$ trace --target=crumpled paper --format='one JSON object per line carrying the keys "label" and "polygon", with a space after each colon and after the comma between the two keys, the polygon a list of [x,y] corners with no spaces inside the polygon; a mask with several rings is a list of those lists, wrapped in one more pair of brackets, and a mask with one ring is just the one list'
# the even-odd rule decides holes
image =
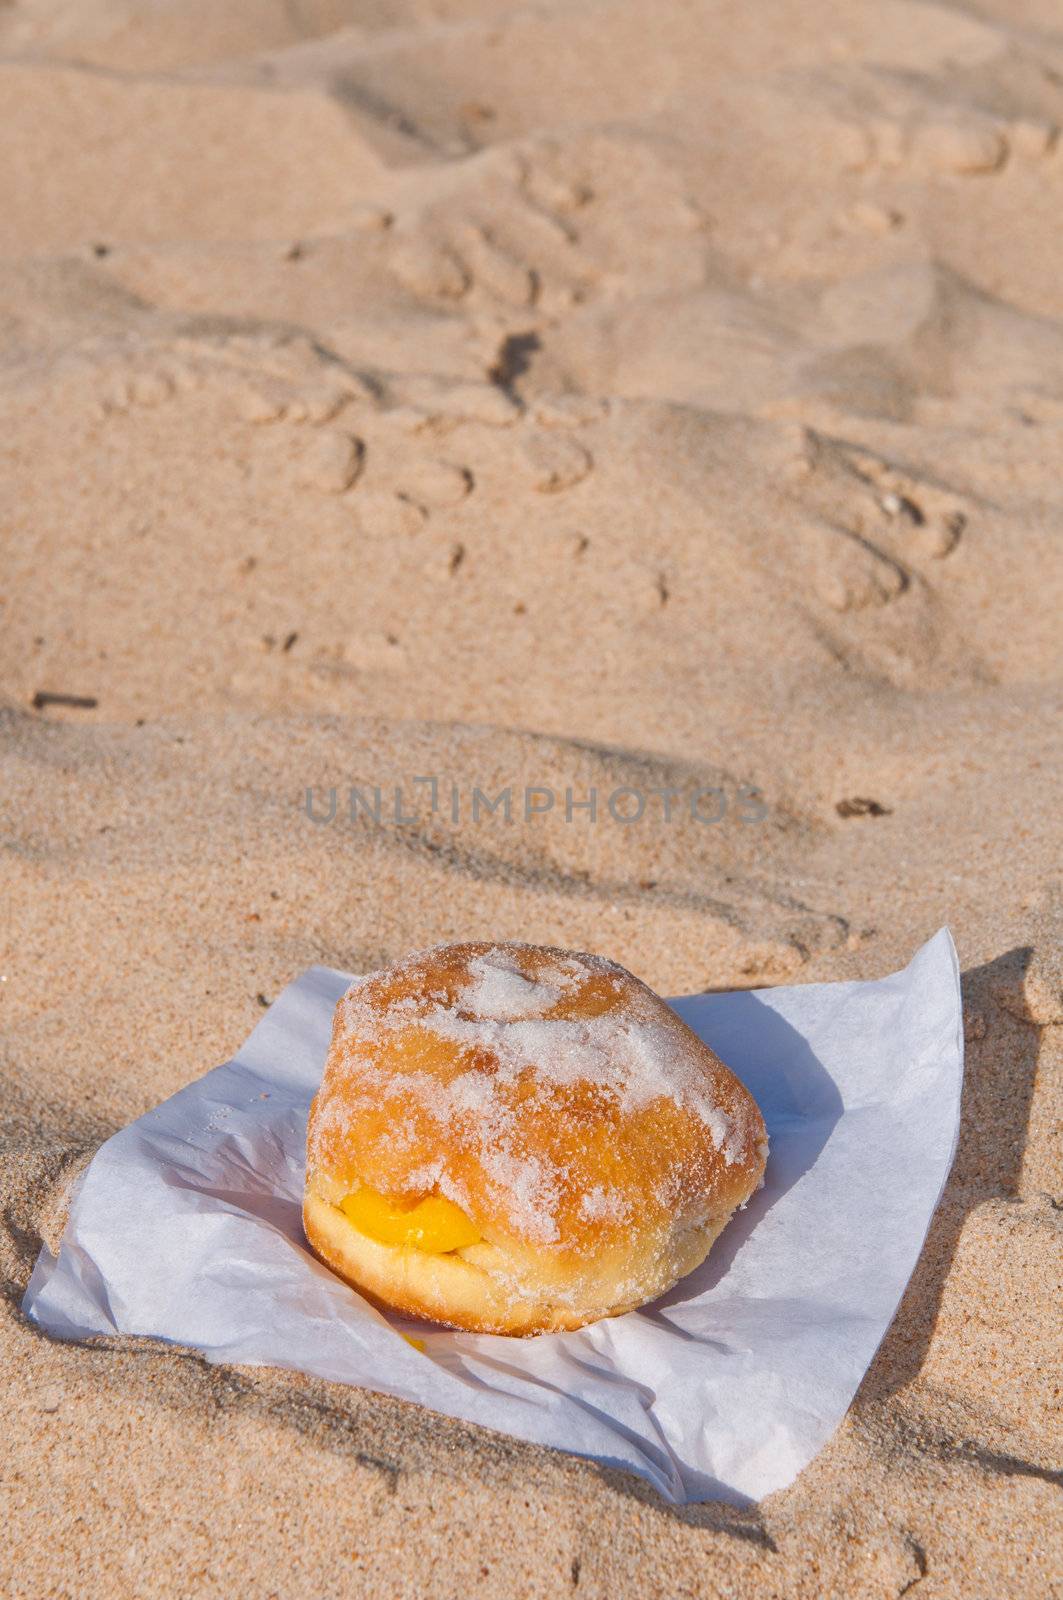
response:
{"label": "crumpled paper", "polygon": [[[886,979],[693,996],[670,1003],[741,1077],[762,1108],[772,1141],[765,1186],[727,1228],[706,1263],[651,1306],[571,1333],[517,1339],[455,1332],[378,1312],[310,1255],[300,1225],[308,1105],[321,1077],[334,1005],[350,979],[315,966],[285,990],[234,1057],[106,1141],[77,1185],[58,1259],[43,1249],[24,1298],[23,1311],[58,1338],[140,1334],[196,1348],[212,1362],[274,1364],[401,1397],[441,1412],[640,1474],[673,1503],[718,1498],[746,1504],[790,1483],[838,1426],[887,1328],[919,1254],[956,1148],[962,1079],[962,1031],[958,965],[950,934],[942,929],[900,973]],[[405,1331],[424,1341],[423,1354],[400,1336]]]}

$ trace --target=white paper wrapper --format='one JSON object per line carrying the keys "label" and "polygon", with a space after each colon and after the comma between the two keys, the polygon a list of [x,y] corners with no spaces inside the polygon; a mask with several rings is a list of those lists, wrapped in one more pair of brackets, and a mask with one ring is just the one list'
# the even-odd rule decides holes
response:
{"label": "white paper wrapper", "polygon": [[[575,1332],[521,1340],[459,1333],[380,1314],[314,1259],[304,1243],[300,1221],[307,1112],[321,1076],[334,1005],[350,979],[327,968],[313,968],[285,990],[232,1061],[211,1072],[107,1141],[80,1180],[58,1258],[43,1250],[24,1298],[24,1311],[57,1337],[138,1334],[195,1347],[213,1362],[273,1364],[392,1394],[506,1433],[631,1469],[675,1502],[717,1498],[748,1503],[790,1483],[839,1424],[895,1311],[923,1242],[956,1148],[962,1077],[962,1032],[958,966],[950,934],[942,929],[901,972],[883,980],[707,995],[672,1001],[676,1010],[740,1076],[763,1109],[772,1142],[765,1186],[727,1229],[705,1265],[649,1307]],[[402,1329],[425,1340],[422,1354],[399,1336]]]}

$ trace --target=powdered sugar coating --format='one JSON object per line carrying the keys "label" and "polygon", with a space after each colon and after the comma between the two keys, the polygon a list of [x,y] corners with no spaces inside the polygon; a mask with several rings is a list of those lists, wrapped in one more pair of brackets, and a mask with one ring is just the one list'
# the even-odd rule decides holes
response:
{"label": "powdered sugar coating", "polygon": [[500,1063],[494,1081],[509,1082],[530,1071],[545,1085],[568,1086],[585,1083],[614,1098],[623,1113],[638,1109],[666,1096],[696,1114],[710,1130],[726,1161],[735,1159],[728,1149],[732,1123],[714,1101],[699,1078],[676,1053],[672,1034],[658,1023],[631,1021],[612,1011],[590,1019],[542,1018],[508,1021],[471,1018],[451,1008],[435,1005],[426,1012],[423,1019],[433,1032],[469,1052],[490,1051]]}
{"label": "powdered sugar coating", "polygon": [[469,960],[468,968],[472,981],[463,988],[458,999],[461,1012],[488,1021],[504,1022],[519,1017],[540,1016],[557,1004],[564,992],[571,989],[575,980],[573,975],[566,973],[560,982],[539,982],[524,976],[514,958],[503,950],[497,948]]}
{"label": "powdered sugar coating", "polygon": [[620,1191],[606,1187],[601,1184],[596,1184],[585,1192],[580,1201],[580,1214],[591,1221],[606,1219],[625,1221],[630,1217],[631,1211],[630,1203]]}

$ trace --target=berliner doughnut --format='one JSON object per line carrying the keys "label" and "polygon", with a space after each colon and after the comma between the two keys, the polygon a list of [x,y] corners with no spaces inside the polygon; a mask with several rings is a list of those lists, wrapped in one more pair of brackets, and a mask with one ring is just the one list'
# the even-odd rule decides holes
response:
{"label": "berliner doughnut", "polygon": [[455,1328],[515,1335],[571,1329],[636,1307],[659,1295],[702,1262],[727,1221],[761,1183],[768,1149],[764,1124],[756,1103],[735,1076],[656,994],[622,967],[599,956],[521,944],[462,943],[417,952],[395,967],[356,979],[337,1006],[323,1081],[309,1114],[304,1219],[307,1238],[318,1257],[375,1303]]}

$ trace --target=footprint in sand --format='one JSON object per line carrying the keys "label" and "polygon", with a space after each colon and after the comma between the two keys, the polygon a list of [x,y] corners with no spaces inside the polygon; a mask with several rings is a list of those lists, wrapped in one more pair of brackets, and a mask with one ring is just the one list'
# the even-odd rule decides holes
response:
{"label": "footprint in sand", "polygon": [[440,310],[457,309],[510,330],[543,327],[589,301],[607,284],[611,298],[698,287],[704,280],[706,216],[686,192],[686,182],[662,154],[604,134],[589,140],[530,139],[508,149],[497,147],[480,153],[465,174],[456,174],[437,203],[397,217],[386,247],[393,278],[406,292]]}
{"label": "footprint in sand", "polygon": [[898,524],[897,536],[914,558],[940,560],[952,553],[958,545],[967,523],[966,513],[954,507],[931,513],[910,492],[904,493],[891,489],[881,495],[879,505],[883,514]]}
{"label": "footprint in sand", "polygon": [[782,474],[806,517],[813,513],[802,543],[811,548],[816,590],[832,610],[847,611],[888,604],[908,589],[912,574],[926,562],[943,560],[957,549],[967,524],[968,512],[958,496],[942,487],[919,481],[870,453],[799,427],[787,439]]}
{"label": "footprint in sand", "polygon": [[834,610],[844,612],[886,605],[908,588],[909,576],[901,566],[867,540],[851,534],[834,524],[818,520],[805,523],[802,529],[802,543],[811,553],[815,587],[821,599]]}
{"label": "footprint in sand", "polygon": [[155,407],[173,398],[180,388],[189,386],[178,364],[166,361],[162,352],[153,360],[154,352],[145,352],[147,359],[141,358],[131,363],[122,351],[110,349],[97,352],[83,352],[81,358],[94,367],[100,416],[122,415],[140,407]]}
{"label": "footprint in sand", "polygon": [[587,426],[602,420],[609,412],[608,400],[588,395],[562,394],[557,396],[543,395],[535,399],[532,404],[532,415],[535,421],[545,428],[573,429]]}
{"label": "footprint in sand", "polygon": [[[578,395],[539,395],[529,411],[511,391],[497,381],[374,373],[371,380],[303,340],[236,337],[181,350],[198,382],[219,384],[229,393],[239,421],[268,429],[287,459],[292,482],[302,490],[336,497],[367,536],[384,541],[412,539],[434,518],[441,518],[440,539],[422,547],[417,565],[428,574],[448,579],[465,570],[467,551],[445,520],[476,490],[481,464],[491,477],[543,494],[559,494],[574,488],[592,473],[595,458],[579,434],[607,415],[607,403]],[[660,604],[659,583],[653,589],[655,603]]]}
{"label": "footprint in sand", "polygon": [[134,357],[120,338],[82,344],[69,359],[70,368],[87,375],[95,393],[98,410],[104,419],[158,406],[183,395],[211,387],[223,390],[233,414],[241,421],[264,424],[282,421],[325,424],[352,403],[373,405],[377,402],[371,382],[338,361],[330,358],[305,337],[264,332],[260,335],[186,335],[142,341]]}
{"label": "footprint in sand", "polygon": [[351,488],[360,473],[365,453],[364,443],[358,437],[333,429],[313,434],[300,454],[297,467],[299,482],[304,486],[329,494],[341,494]]}
{"label": "footprint in sand", "polygon": [[360,527],[375,538],[390,539],[416,534],[433,512],[452,509],[461,503],[473,490],[475,481],[471,469],[447,460],[430,457],[383,460],[378,455],[373,458],[372,482],[381,483],[391,478],[393,487],[368,487],[353,497],[352,504]]}
{"label": "footprint in sand", "polygon": [[969,519],[969,510],[961,497],[941,486],[920,480],[872,454],[849,448],[846,452],[848,467],[869,494],[860,496],[859,512],[861,530],[870,527],[875,535],[887,541],[891,550],[911,562],[940,561],[957,550]]}
{"label": "footprint in sand", "polygon": [[420,506],[391,490],[367,490],[359,493],[354,509],[359,527],[372,537],[386,541],[397,539],[417,533],[426,520],[426,514]]}
{"label": "footprint in sand", "polygon": [[1003,167],[1009,155],[1009,144],[1003,129],[989,119],[969,117],[937,118],[924,120],[911,130],[908,140],[908,148],[913,165],[941,173],[972,176],[993,173]]}
{"label": "footprint in sand", "polygon": [[475,488],[473,470],[446,448],[446,435],[458,426],[474,424],[493,429],[511,427],[522,415],[522,407],[494,384],[420,377],[407,379],[367,378],[298,338],[277,347],[267,342],[248,349],[241,341],[215,352],[213,377],[228,386],[238,417],[245,422],[279,425],[279,436],[288,438],[294,478],[300,487],[349,499],[361,525],[375,536],[396,537],[416,532],[432,512],[456,507]]}
{"label": "footprint in sand", "polygon": [[354,487],[347,500],[362,530],[376,539],[400,539],[417,533],[433,515],[451,512],[475,491],[476,477],[472,467],[462,458],[459,430],[483,430],[491,438],[497,429],[508,428],[521,415],[519,406],[493,385],[422,378],[390,385],[382,379],[383,400],[371,413],[359,418],[360,437],[364,440],[358,472],[346,487]]}
{"label": "footprint in sand", "polygon": [[237,419],[258,426],[277,425],[276,435],[289,448],[292,476],[300,488],[340,497],[352,488],[362,473],[366,452],[361,419],[377,407],[377,396],[370,382],[301,338],[277,341],[236,338],[200,344],[183,340],[187,367],[200,385],[211,384],[224,388]]}
{"label": "footprint in sand", "polygon": [[860,170],[875,166],[913,169],[916,173],[964,177],[981,177],[998,173],[1013,159],[1026,162],[1042,160],[1051,155],[1060,134],[1056,125],[1037,116],[1019,116],[1009,123],[975,110],[942,112],[939,107],[913,105],[906,113],[875,119],[866,127],[849,126],[845,132],[843,154],[849,167]]}
{"label": "footprint in sand", "polygon": [[412,233],[396,233],[390,253],[390,269],[400,284],[417,298],[432,301],[458,301],[471,287],[471,274],[460,256],[444,242]]}
{"label": "footprint in sand", "polygon": [[574,215],[593,198],[588,187],[560,177],[555,178],[525,153],[493,151],[480,158],[467,190],[457,190],[435,205],[397,221],[389,245],[389,266],[397,282],[416,298],[440,305],[460,302],[504,318],[533,309],[547,317],[585,299],[599,275],[582,253]]}
{"label": "footprint in sand", "polygon": [[134,360],[118,340],[81,347],[72,363],[93,373],[101,409],[105,414],[158,405],[176,396],[211,386],[223,389],[237,418],[262,425],[283,420],[323,425],[352,403],[372,405],[377,402],[373,386],[365,377],[326,355],[308,337],[263,331],[260,335],[184,335],[151,343],[144,340]]}
{"label": "footprint in sand", "polygon": [[523,413],[522,404],[495,383],[455,380],[424,376],[392,380],[388,388],[389,416],[397,426],[411,433],[432,429],[437,431],[460,424],[478,423],[489,428],[506,428],[516,425]]}
{"label": "footprint in sand", "polygon": [[457,238],[457,246],[475,284],[489,295],[513,307],[522,308],[532,306],[538,298],[539,280],[537,272],[503,246],[496,243],[488,229],[469,223],[460,229]]}
{"label": "footprint in sand", "polygon": [[587,449],[567,434],[552,432],[533,432],[521,441],[521,453],[533,487],[541,493],[558,493],[573,487],[587,477],[593,466],[593,458]]}
{"label": "footprint in sand", "polygon": [[400,494],[427,511],[455,506],[470,494],[475,483],[470,468],[445,460],[426,457],[420,460],[412,460],[401,469]]}
{"label": "footprint in sand", "polygon": [[214,353],[215,369],[227,368],[234,409],[243,420],[260,424],[282,421],[320,425],[332,420],[349,406],[374,406],[377,402],[376,390],[367,378],[329,357],[305,340],[298,338],[278,344],[248,344],[241,340],[232,340]]}

